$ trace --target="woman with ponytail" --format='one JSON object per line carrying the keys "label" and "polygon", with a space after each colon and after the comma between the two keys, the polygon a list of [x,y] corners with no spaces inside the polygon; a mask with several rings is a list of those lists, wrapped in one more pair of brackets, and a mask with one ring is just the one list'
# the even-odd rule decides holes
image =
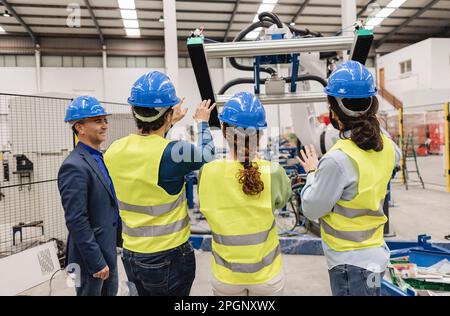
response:
{"label": "woman with ponytail", "polygon": [[235,95],[225,103],[223,110],[219,117],[222,124],[222,133],[230,148],[230,156],[226,159],[219,159],[204,165],[201,171],[199,186],[200,209],[207,219],[212,232],[212,267],[213,273],[212,286],[214,295],[239,296],[248,296],[279,295],[283,294],[284,282],[281,263],[281,251],[273,211],[283,207],[291,196],[290,180],[279,165],[258,158],[259,142],[263,129],[267,127],[265,111],[258,98],[250,93],[242,92]]}
{"label": "woman with ponytail", "polygon": [[390,254],[383,237],[383,229],[387,219],[383,211],[383,206],[388,184],[392,175],[394,167],[400,159],[400,152],[398,148],[381,129],[376,116],[378,105],[373,77],[366,67],[355,61],[349,61],[339,65],[331,75],[325,91],[330,107],[330,120],[333,126],[340,131],[340,139],[319,162],[313,146],[308,146],[302,151],[299,161],[308,174],[306,184],[301,193],[303,213],[311,220],[319,219],[321,226],[321,234],[324,253],[327,259],[332,293],[336,296],[379,296],[381,280],[390,258]]}

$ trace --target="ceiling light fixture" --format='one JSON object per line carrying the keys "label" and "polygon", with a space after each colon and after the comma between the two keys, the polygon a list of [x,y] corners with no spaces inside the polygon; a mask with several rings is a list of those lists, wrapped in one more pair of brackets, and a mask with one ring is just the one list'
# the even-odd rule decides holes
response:
{"label": "ceiling light fixture", "polygon": [[365,25],[366,29],[372,30],[377,26],[381,24],[383,20],[387,18],[394,12],[404,3],[407,1],[405,0],[393,0],[388,3],[386,7],[380,10],[375,16],[368,19]]}
{"label": "ceiling light fixture", "polygon": [[136,10],[120,10],[121,15],[122,19],[135,20],[137,20],[137,14]]}
{"label": "ceiling light fixture", "polygon": [[134,0],[118,0],[118,2],[120,9],[132,9],[132,10],[136,9],[135,3]]}

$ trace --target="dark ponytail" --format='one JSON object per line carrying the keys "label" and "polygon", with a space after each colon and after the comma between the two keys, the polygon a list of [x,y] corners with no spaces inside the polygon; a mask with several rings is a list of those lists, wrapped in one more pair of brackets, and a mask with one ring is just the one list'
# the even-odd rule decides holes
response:
{"label": "dark ponytail", "polygon": [[331,108],[337,115],[344,127],[340,130],[340,138],[348,138],[343,135],[347,131],[351,131],[350,139],[360,148],[364,150],[373,150],[378,152],[383,149],[383,141],[382,141],[380,125],[376,115],[379,105],[376,97],[365,99],[343,99],[342,101],[346,108],[353,111],[363,111],[370,106],[369,110],[360,117],[352,117],[348,116],[340,109],[336,99],[334,97],[328,96],[328,100]]}
{"label": "dark ponytail", "polygon": [[[229,143],[233,145],[234,152],[236,153],[238,157],[242,156],[237,153],[243,150],[243,161],[240,161],[244,168],[239,171],[236,176],[239,182],[242,186],[242,190],[246,195],[253,196],[260,194],[264,189],[264,183],[261,178],[261,174],[259,170],[259,166],[254,162],[252,161],[255,154],[254,152],[250,152],[250,135],[246,134],[245,137],[245,143],[243,148],[238,148],[238,136],[235,132],[232,140],[227,138],[227,128],[231,128],[228,124],[224,123],[222,127],[222,131],[223,135]],[[259,144],[260,135],[258,131],[256,133],[257,140],[257,144]],[[228,133],[228,137],[230,137],[232,133]]]}

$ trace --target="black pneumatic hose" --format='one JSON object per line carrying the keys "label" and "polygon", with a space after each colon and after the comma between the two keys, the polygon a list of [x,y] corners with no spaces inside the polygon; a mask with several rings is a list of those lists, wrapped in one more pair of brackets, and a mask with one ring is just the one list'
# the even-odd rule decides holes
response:
{"label": "black pneumatic hose", "polygon": [[[219,90],[218,95],[220,95],[224,94],[227,90],[233,86],[240,84],[254,84],[254,78],[253,78],[247,77],[249,78],[239,78],[232,80],[228,82]],[[264,78],[260,79],[260,84],[264,84],[266,82],[267,78]]]}
{"label": "black pneumatic hose", "polygon": [[[227,90],[233,86],[240,84],[254,84],[254,78],[239,78],[232,80],[228,82],[220,89],[218,93],[219,95],[223,95]],[[303,81],[316,81],[323,85],[324,87],[327,85],[327,81],[324,79],[318,76],[314,75],[301,75],[297,78],[296,82]],[[264,84],[269,78],[263,78],[261,79],[260,80],[260,84]],[[291,77],[287,77],[286,79],[285,77],[286,83],[291,83],[292,79]]]}
{"label": "black pneumatic hose", "polygon": [[258,17],[260,21],[263,21],[264,18],[267,18],[273,22],[273,24],[276,24],[278,28],[283,28],[284,26],[280,19],[276,15],[271,12],[261,12],[258,16]]}
{"label": "black pneumatic hose", "polygon": [[313,32],[308,29],[304,29],[306,30],[296,28],[293,26],[289,25],[288,28],[289,26],[290,31],[294,33],[298,33],[301,36],[305,36],[310,35],[314,37],[323,37],[323,35],[319,32]]}
{"label": "black pneumatic hose", "polygon": [[[239,33],[236,36],[233,40],[233,42],[236,42],[241,40],[249,33],[255,29],[259,27],[265,27],[263,28],[270,27],[274,23],[269,21],[265,20],[263,21],[259,21],[252,24],[247,27]],[[248,66],[239,64],[234,57],[230,57],[230,64],[235,68],[239,70],[248,71],[252,71],[255,69],[251,66]],[[268,73],[271,75],[275,74],[276,72],[273,68],[267,67],[260,67],[260,71],[263,72]]]}
{"label": "black pneumatic hose", "polygon": [[[297,79],[296,81],[314,81],[318,82],[324,87],[328,86],[327,85],[327,81],[321,77],[314,75],[300,75]],[[291,83],[292,79],[291,77],[287,77],[286,79],[286,83]]]}

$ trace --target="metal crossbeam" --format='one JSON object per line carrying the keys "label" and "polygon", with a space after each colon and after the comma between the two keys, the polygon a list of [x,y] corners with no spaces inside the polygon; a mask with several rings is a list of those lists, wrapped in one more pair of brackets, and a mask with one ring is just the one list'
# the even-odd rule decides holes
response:
{"label": "metal crossbeam", "polygon": [[291,19],[292,20],[290,21],[295,23],[295,21],[302,13],[308,4],[309,4],[310,0],[305,0],[302,4],[299,9],[296,13],[295,16]]}
{"label": "metal crossbeam", "polygon": [[270,41],[259,41],[219,43],[207,44],[204,45],[205,52],[208,58],[233,57],[247,57],[282,54],[306,52],[323,52],[345,50],[351,49],[354,42],[354,36],[343,36],[341,37],[324,37],[301,39],[293,39]]}
{"label": "metal crossbeam", "polygon": [[89,2],[89,0],[84,0],[86,6],[88,10],[99,35],[100,40],[102,47],[105,44],[104,37],[99,24],[96,18],[93,10]]}
{"label": "metal crossbeam", "polygon": [[234,21],[235,16],[239,5],[240,4],[240,0],[237,0],[233,9],[232,15],[228,24],[224,37],[223,41],[225,42],[227,40],[232,24]]}
{"label": "metal crossbeam", "polygon": [[0,1],[6,8],[16,19],[26,30],[32,39],[33,43],[35,46],[40,44],[39,43],[38,38],[36,37],[34,33],[31,29],[25,22],[17,13],[13,7],[9,4],[7,0],[0,0]]}
{"label": "metal crossbeam", "polygon": [[[289,93],[282,95],[267,95],[263,94],[257,96],[264,105],[272,104],[281,104],[304,103],[327,102],[327,97],[324,92],[302,92],[300,93]],[[231,95],[216,95],[216,105],[221,106],[233,96]]]}
{"label": "metal crossbeam", "polygon": [[406,26],[413,21],[418,17],[424,13],[430,8],[440,1],[441,0],[432,0],[424,7],[418,11],[412,16],[410,17],[387,35],[382,38],[377,42],[376,47],[377,48],[378,48],[383,44],[390,38],[393,36]]}

